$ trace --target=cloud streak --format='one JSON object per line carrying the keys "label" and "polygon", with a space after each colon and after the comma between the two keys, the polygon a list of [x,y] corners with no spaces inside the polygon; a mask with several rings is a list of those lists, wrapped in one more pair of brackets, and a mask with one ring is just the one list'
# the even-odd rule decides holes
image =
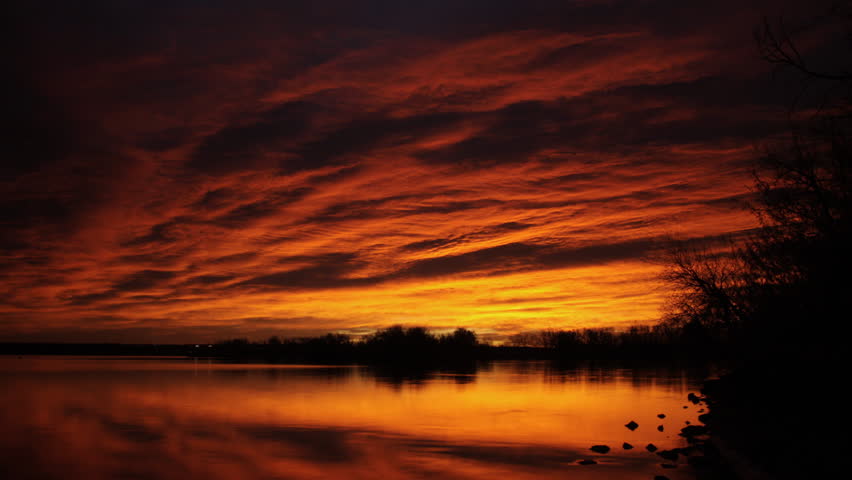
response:
{"label": "cloud streak", "polygon": [[366,330],[400,322],[446,327],[462,324],[494,337],[539,327],[619,326],[655,320],[664,291],[655,279],[655,267],[641,261],[661,235],[674,233],[698,239],[753,229],[754,221],[740,206],[748,197],[748,164],[754,145],[783,131],[784,97],[767,86],[766,71],[742,46],[767,6],[726,3],[685,11],[677,2],[655,1],[638,11],[630,2],[539,2],[527,7],[501,2],[438,2],[433,6],[326,3],[313,9],[297,5],[243,8],[175,2],[158,6],[93,4],[83,13],[58,4],[53,15],[16,6],[21,54],[15,58],[20,99],[9,105],[16,124],[1,182],[0,339],[63,340],[88,332],[93,338],[126,340],[141,329],[172,341],[210,341],[227,335]]}

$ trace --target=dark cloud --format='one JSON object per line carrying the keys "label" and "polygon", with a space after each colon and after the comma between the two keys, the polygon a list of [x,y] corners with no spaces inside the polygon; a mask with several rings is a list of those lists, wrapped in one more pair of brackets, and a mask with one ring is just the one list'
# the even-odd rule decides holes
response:
{"label": "dark cloud", "polygon": [[304,220],[305,224],[338,222],[348,220],[356,220],[380,217],[389,213],[383,207],[397,200],[404,200],[411,197],[404,196],[402,197],[389,197],[374,199],[361,200],[332,204]]}
{"label": "dark cloud", "polygon": [[8,250],[19,249],[28,246],[25,234],[32,229],[37,229],[46,225],[52,226],[65,225],[72,213],[69,209],[69,205],[60,198],[53,197],[41,198],[29,198],[11,199],[4,201],[0,201],[0,236],[0,241]]}
{"label": "dark cloud", "polygon": [[453,130],[464,116],[453,112],[436,113],[396,118],[389,116],[379,116],[356,119],[318,139],[303,145],[299,148],[300,154],[306,161],[321,165],[343,157],[358,157],[366,154],[375,149],[410,143],[434,135]]}
{"label": "dark cloud", "polygon": [[[784,115],[767,116],[766,109],[782,112],[786,106],[784,98],[766,88],[766,79],[703,77],[693,81],[667,84],[637,85],[590,93],[577,98],[548,101],[527,101],[511,104],[486,116],[488,126],[475,135],[450,145],[417,153],[418,158],[428,162],[485,166],[507,162],[522,163],[551,151],[614,151],[656,144],[673,145],[687,143],[702,143],[729,139],[746,140],[763,137],[784,129]],[[745,114],[732,119],[729,112],[734,108]],[[578,175],[595,175],[594,171]]]}
{"label": "dark cloud", "polygon": [[312,186],[320,186],[328,184],[332,184],[336,182],[351,178],[362,172],[363,170],[362,166],[357,164],[352,165],[345,165],[330,173],[323,173],[310,177],[307,182]]}
{"label": "dark cloud", "polygon": [[258,257],[258,253],[254,252],[240,252],[242,253],[237,253],[220,257],[208,259],[205,263],[216,265],[229,264],[237,264],[249,261],[254,259]]}
{"label": "dark cloud", "polygon": [[113,284],[112,290],[120,292],[143,290],[149,289],[160,285],[174,278],[177,273],[173,271],[161,270],[144,270],[129,275],[114,285]]}
{"label": "dark cloud", "polygon": [[372,218],[388,218],[420,215],[449,214],[500,205],[501,201],[494,199],[485,199],[465,201],[433,201],[434,195],[399,195],[372,199],[333,204],[303,221],[309,224],[347,221],[354,220],[364,220]]}
{"label": "dark cloud", "polygon": [[652,239],[642,239],[610,244],[598,244],[569,249],[561,248],[543,252],[535,258],[539,265],[549,266],[559,268],[583,266],[602,264],[622,260],[635,260],[641,258],[658,244]]}
{"label": "dark cloud", "polygon": [[478,199],[480,200],[459,201],[439,202],[408,208],[404,213],[413,215],[444,214],[450,214],[463,211],[474,210],[500,205],[505,202],[497,199]]}
{"label": "dark cloud", "polygon": [[233,189],[227,188],[220,188],[206,191],[192,206],[193,208],[204,211],[205,210],[217,210],[231,205],[235,202],[239,201],[239,193]]}
{"label": "dark cloud", "polygon": [[602,171],[589,171],[587,172],[575,173],[540,179],[530,182],[532,186],[543,188],[558,188],[562,190],[571,189],[575,189],[577,183],[584,183],[597,181],[607,176],[607,173]]}
{"label": "dark cloud", "polygon": [[79,294],[73,293],[65,296],[72,304],[79,305],[87,305],[116,298],[124,293],[142,291],[158,287],[169,282],[177,276],[178,272],[165,270],[142,270],[125,276],[105,291],[88,294]]}
{"label": "dark cloud", "polygon": [[196,284],[203,285],[211,285],[223,283],[231,280],[237,277],[233,275],[223,274],[219,275],[213,274],[206,275],[201,275],[189,278],[183,282],[186,285],[192,285]]}
{"label": "dark cloud", "polygon": [[508,93],[511,89],[511,84],[502,84],[473,88],[458,88],[452,89],[444,85],[431,86],[425,86],[418,89],[397,106],[398,108],[428,111],[449,111],[462,112],[466,109],[471,107],[485,104],[488,100],[494,100],[501,95]]}
{"label": "dark cloud", "polygon": [[485,229],[484,232],[491,233],[495,234],[500,233],[525,230],[534,226],[534,225],[529,223],[517,222],[514,221],[510,222],[505,222]]}
{"label": "dark cloud", "polygon": [[527,72],[541,70],[549,71],[555,68],[576,69],[586,67],[604,58],[623,51],[623,40],[601,38],[550,49],[540,53],[517,68],[522,72]]}
{"label": "dark cloud", "polygon": [[310,188],[300,188],[296,189],[276,191],[268,194],[261,200],[240,205],[210,220],[211,223],[226,228],[238,228],[243,227],[252,222],[275,215],[279,212],[282,207],[293,203],[303,198],[313,190]]}
{"label": "dark cloud", "polygon": [[193,222],[189,217],[178,217],[165,222],[152,226],[147,234],[137,237],[123,243],[122,246],[129,247],[143,246],[151,244],[164,243],[172,242],[176,239],[174,231],[179,227]]}
{"label": "dark cloud", "polygon": [[402,250],[411,251],[415,251],[430,250],[440,248],[459,243],[459,238],[442,238],[440,239],[435,239],[423,240],[406,244],[401,247]]}
{"label": "dark cloud", "polygon": [[426,161],[455,164],[465,164],[485,167],[507,161],[512,162],[529,161],[529,155],[562,143],[562,139],[553,127],[567,122],[563,112],[557,113],[558,109],[547,102],[533,101],[523,101],[504,107],[492,114],[487,128],[473,136],[449,146],[419,153],[418,157]]}
{"label": "dark cloud", "polygon": [[514,243],[461,254],[444,256],[417,261],[404,268],[395,275],[399,278],[427,278],[486,271],[490,271],[496,268],[502,271],[518,270],[529,266],[521,264],[525,261],[535,257],[544,247],[522,243]]}
{"label": "dark cloud", "polygon": [[415,251],[432,250],[450,246],[498,236],[505,233],[524,230],[532,227],[535,225],[517,222],[506,222],[465,235],[461,235],[450,238],[443,238],[423,240],[406,244],[399,248],[404,251]]}
{"label": "dark cloud", "polygon": [[653,240],[639,240],[620,243],[571,248],[523,243],[514,243],[457,254],[419,260],[401,265],[395,272],[371,277],[355,276],[366,264],[349,254],[332,254],[319,257],[287,257],[288,262],[310,261],[312,265],[256,277],[237,283],[234,287],[259,287],[286,290],[315,289],[329,289],[362,287],[397,281],[475,274],[492,275],[534,270],[543,270],[603,264],[614,261],[639,258],[657,245]]}
{"label": "dark cloud", "polygon": [[[293,153],[299,143],[295,141],[310,131],[312,116],[320,110],[321,106],[301,101],[283,103],[268,111],[261,113],[257,118],[229,125],[204,139],[192,155],[187,167],[207,173],[221,174],[242,170],[249,170],[258,166],[265,154],[274,152],[279,155]],[[323,162],[301,157],[282,160],[278,164],[287,171],[295,171],[320,166]]]}
{"label": "dark cloud", "polygon": [[145,253],[126,255],[122,255],[115,258],[114,263],[117,265],[126,265],[133,266],[142,265],[162,268],[165,267],[172,267],[180,263],[184,260],[186,252],[179,250],[167,249],[163,251],[156,251]]}
{"label": "dark cloud", "polygon": [[85,306],[105,300],[109,300],[118,296],[118,292],[113,290],[109,290],[101,292],[88,294],[74,294],[67,296],[67,300],[73,305],[80,305]]}
{"label": "dark cloud", "polygon": [[192,130],[184,127],[174,127],[143,135],[137,142],[138,146],[146,150],[154,152],[164,152],[184,145],[191,138]]}
{"label": "dark cloud", "polygon": [[292,269],[259,276],[237,283],[234,287],[256,287],[289,290],[340,288],[371,285],[377,283],[378,279],[352,277],[351,275],[364,267],[365,263],[359,260],[357,255],[349,253],[333,253],[319,256],[303,256],[289,257],[283,260],[298,263],[307,261],[311,263],[309,266]]}
{"label": "dark cloud", "polygon": [[521,271],[573,267],[601,264],[619,260],[639,258],[655,244],[649,240],[640,240],[613,244],[595,245],[574,248],[524,243],[513,243],[456,255],[450,255],[417,261],[402,269],[393,276],[397,278],[425,278],[473,273],[478,272],[488,274],[502,274]]}

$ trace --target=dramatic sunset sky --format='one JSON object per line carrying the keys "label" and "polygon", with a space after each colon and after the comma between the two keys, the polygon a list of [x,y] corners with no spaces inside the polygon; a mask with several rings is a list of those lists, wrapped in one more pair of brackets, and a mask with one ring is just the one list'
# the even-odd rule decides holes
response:
{"label": "dramatic sunset sky", "polygon": [[659,267],[645,260],[663,236],[714,237],[753,229],[756,220],[742,207],[749,194],[751,161],[762,142],[785,131],[790,92],[772,80],[770,67],[760,60],[751,32],[764,16],[798,18],[794,3],[670,0],[243,2],[178,1],[26,2],[12,9],[10,52],[13,71],[5,90],[6,134],[0,192],[0,341],[206,342],[229,337],[305,336],[333,331],[358,334],[396,323],[443,328],[466,326],[494,340],[521,330],[647,324],[657,320],[667,290],[656,278]]}

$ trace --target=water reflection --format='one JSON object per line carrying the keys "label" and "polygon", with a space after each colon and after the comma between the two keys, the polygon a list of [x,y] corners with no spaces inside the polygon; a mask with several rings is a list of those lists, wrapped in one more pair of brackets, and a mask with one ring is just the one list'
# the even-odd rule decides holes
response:
{"label": "water reflection", "polygon": [[[625,441],[640,447],[652,442],[663,449],[684,445],[676,433],[687,420],[695,422],[695,409],[683,409],[684,399],[706,372],[690,372],[679,369],[629,369],[587,365],[506,362],[427,371],[356,367],[309,367],[220,364],[200,359],[0,358],[0,420],[5,427],[0,443],[0,474],[3,478],[38,479],[82,478],[173,479],[436,478],[461,479],[484,478],[651,478],[662,473],[673,479],[691,477],[688,465],[662,472],[659,458],[639,448],[627,452],[619,447]],[[587,450],[593,444],[609,444],[614,450],[601,456]],[[593,457],[599,464],[581,467],[576,461]],[[641,427],[631,432],[622,425],[634,419]]]}

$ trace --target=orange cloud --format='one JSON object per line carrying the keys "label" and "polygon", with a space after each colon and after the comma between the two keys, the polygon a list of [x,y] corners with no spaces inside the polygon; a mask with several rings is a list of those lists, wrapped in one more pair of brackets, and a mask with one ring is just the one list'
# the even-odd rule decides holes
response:
{"label": "orange cloud", "polygon": [[[631,23],[591,1],[564,17],[494,9],[485,27],[403,10],[387,25],[342,7],[325,13],[247,10],[239,21],[226,9],[166,9],[150,18],[118,17],[127,35],[108,44],[113,34],[65,25],[30,31],[32,57],[25,92],[45,108],[20,108],[22,136],[43,133],[48,146],[29,143],[19,149],[21,157],[41,160],[12,165],[2,184],[2,211],[9,213],[4,224],[0,339],[209,341],[228,336],[367,331],[399,322],[438,327],[468,326],[496,338],[529,328],[618,326],[655,321],[666,292],[656,279],[657,267],[643,261],[661,236],[713,237],[753,229],[756,221],[741,207],[749,195],[748,163],[755,144],[783,130],[782,104],[763,88],[762,67],[729,47],[749,41],[717,9],[681,19],[695,28],[678,29],[650,14]],[[66,36],[66,43],[35,41],[38,35]]]}

